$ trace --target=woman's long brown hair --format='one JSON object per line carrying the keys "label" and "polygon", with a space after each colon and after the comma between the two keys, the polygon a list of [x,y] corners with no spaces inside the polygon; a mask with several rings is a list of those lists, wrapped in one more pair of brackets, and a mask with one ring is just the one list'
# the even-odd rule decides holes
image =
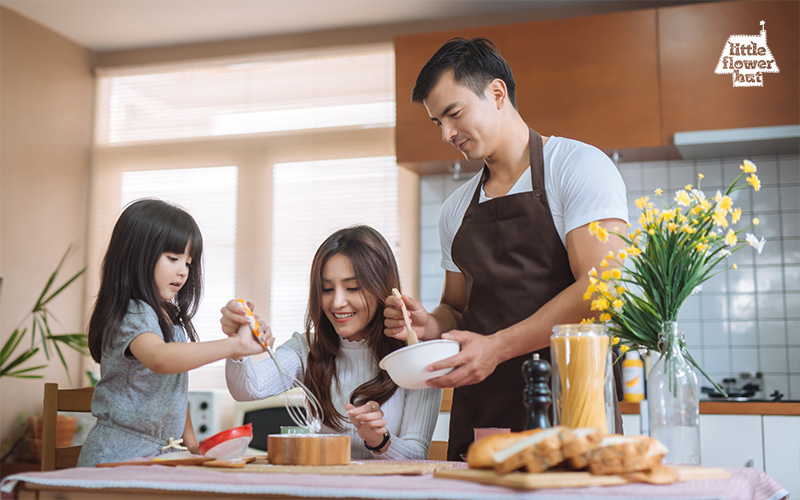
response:
{"label": "woman's long brown hair", "polygon": [[[377,310],[367,312],[372,315],[367,327],[366,341],[376,366],[384,356],[405,345],[402,341],[384,335],[384,299],[392,294],[392,288],[400,288],[398,267],[390,246],[379,232],[369,226],[361,225],[339,230],[328,237],[317,250],[311,266],[309,300],[305,323],[305,332],[310,348],[304,382],[318,398],[323,409],[325,425],[341,432],[347,419],[336,410],[332,401],[332,386],[340,384],[337,375],[337,361],[340,351],[340,338],[322,308],[322,271],[329,258],[338,254],[346,255],[351,262],[363,296],[377,298]],[[358,407],[372,400],[382,405],[394,394],[398,387],[384,370],[378,370],[376,376],[356,388],[350,396],[350,402]]]}

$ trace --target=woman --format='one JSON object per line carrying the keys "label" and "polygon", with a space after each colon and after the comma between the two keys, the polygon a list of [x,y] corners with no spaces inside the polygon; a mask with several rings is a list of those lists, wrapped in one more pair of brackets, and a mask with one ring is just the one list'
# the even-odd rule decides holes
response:
{"label": "woman", "polygon": [[[357,226],[337,231],[327,238],[317,250],[311,266],[309,299],[304,333],[296,333],[275,351],[282,368],[304,382],[321,403],[324,416],[321,432],[351,435],[352,459],[426,459],[441,400],[441,389],[408,390],[398,387],[378,365],[382,357],[405,345],[402,341],[387,337],[383,332],[383,298],[392,294],[392,288],[399,288],[399,272],[391,249],[381,234],[369,226]],[[255,364],[249,357],[243,360],[228,359],[226,366],[226,380],[231,394],[238,400],[257,400],[281,393],[287,388],[273,361],[267,358]],[[222,311],[221,323],[226,334],[234,335],[247,319],[241,307],[232,300]]]}

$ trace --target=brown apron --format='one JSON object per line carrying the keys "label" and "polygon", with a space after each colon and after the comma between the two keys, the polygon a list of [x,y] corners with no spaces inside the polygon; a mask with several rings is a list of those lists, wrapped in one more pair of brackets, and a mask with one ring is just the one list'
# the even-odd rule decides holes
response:
{"label": "brown apron", "polygon": [[[481,189],[491,173],[484,167],[482,177],[452,243],[452,259],[465,277],[467,302],[463,312],[462,329],[484,335],[492,334],[530,317],[541,307],[574,282],[567,254],[555,227],[545,191],[542,137],[531,129],[529,143],[532,187],[534,191],[512,194],[479,203]],[[526,426],[527,413],[523,403],[524,380],[522,374],[522,364],[531,354],[525,354],[500,364],[484,381],[473,385],[456,388],[454,392],[449,431],[448,460],[459,461],[474,438],[473,429],[484,427],[504,427],[518,432]],[[537,351],[542,359],[550,360],[550,351],[549,347]]]}

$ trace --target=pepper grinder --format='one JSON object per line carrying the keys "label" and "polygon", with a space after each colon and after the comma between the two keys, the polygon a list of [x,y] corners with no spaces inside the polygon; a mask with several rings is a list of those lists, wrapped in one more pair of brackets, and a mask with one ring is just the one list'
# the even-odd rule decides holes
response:
{"label": "pepper grinder", "polygon": [[522,371],[526,384],[523,395],[523,402],[527,409],[528,416],[526,425],[526,429],[547,428],[551,427],[549,412],[552,401],[549,383],[551,372],[551,366],[546,360],[540,359],[539,354],[535,353],[532,358],[523,363]]}

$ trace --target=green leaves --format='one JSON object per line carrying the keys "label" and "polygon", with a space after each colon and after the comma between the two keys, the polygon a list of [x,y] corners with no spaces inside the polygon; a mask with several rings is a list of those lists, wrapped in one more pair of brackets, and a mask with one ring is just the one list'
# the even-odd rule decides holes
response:
{"label": "green leaves", "polygon": [[84,354],[88,354],[88,339],[86,335],[81,333],[63,334],[56,335],[52,333],[50,322],[55,318],[47,306],[86,271],[84,267],[52,291],[59,273],[71,250],[70,246],[62,257],[57,267],[49,277],[43,289],[30,312],[24,317],[20,324],[31,319],[31,334],[30,345],[26,350],[12,358],[15,351],[28,331],[27,327],[21,330],[15,329],[0,351],[0,377],[33,378],[42,378],[42,376],[34,373],[48,365],[41,365],[30,367],[20,367],[42,349],[48,361],[51,355],[51,350],[55,351],[64,369],[68,371],[67,363],[62,350],[64,347],[72,349]]}

